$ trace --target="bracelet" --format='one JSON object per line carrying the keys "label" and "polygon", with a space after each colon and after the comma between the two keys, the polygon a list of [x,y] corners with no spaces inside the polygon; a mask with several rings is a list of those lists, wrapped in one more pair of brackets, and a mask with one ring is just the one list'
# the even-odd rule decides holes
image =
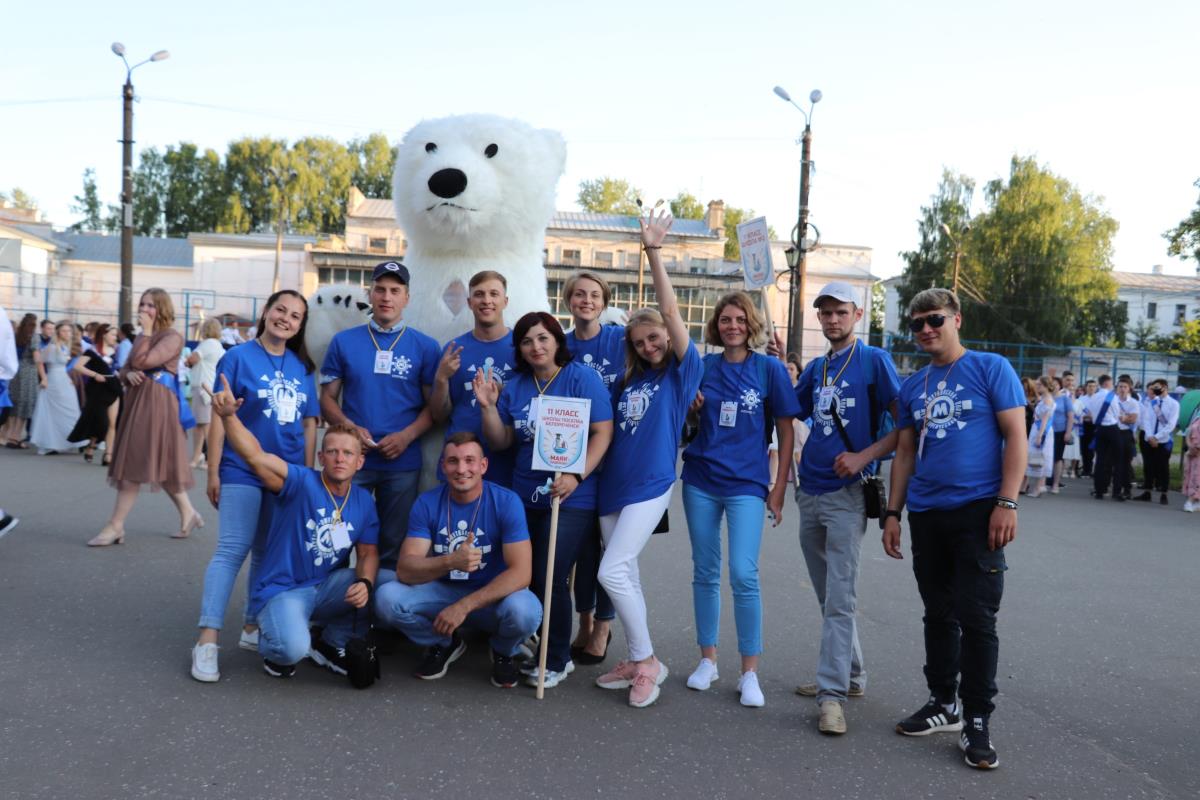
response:
{"label": "bracelet", "polygon": [[995,506],[1011,510],[1018,510],[1019,505],[1015,500],[1002,496],[998,496],[995,502]]}
{"label": "bracelet", "polygon": [[658,250],[662,249],[661,245],[643,245],[643,250]]}
{"label": "bracelet", "polygon": [[889,509],[885,511],[883,518],[885,520],[889,518],[894,516],[898,520],[902,519],[901,511],[892,509]]}

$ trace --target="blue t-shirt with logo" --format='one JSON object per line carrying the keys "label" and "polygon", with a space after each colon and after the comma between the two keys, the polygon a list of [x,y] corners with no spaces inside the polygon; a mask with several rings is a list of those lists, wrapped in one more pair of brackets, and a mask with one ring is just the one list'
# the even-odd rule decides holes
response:
{"label": "blue t-shirt with logo", "polygon": [[596,371],[602,379],[606,389],[611,389],[615,381],[623,376],[625,368],[624,326],[611,324],[601,326],[599,334],[587,340],[579,340],[574,329],[566,334],[567,347],[575,361]]}
{"label": "blue t-shirt with logo", "polygon": [[[347,565],[349,552],[355,544],[378,544],[379,521],[371,493],[360,487],[352,485],[348,496],[330,495],[322,480],[322,472],[290,463],[286,478],[277,498],[267,537],[266,548],[256,584],[252,587],[250,605],[255,614],[274,596],[285,591],[319,584],[334,570]],[[341,512],[341,520],[345,525],[346,538],[339,541],[334,524],[335,501]]]}
{"label": "blue t-shirt with logo", "polygon": [[[462,348],[460,366],[449,382],[449,393],[452,410],[446,429],[447,438],[455,432],[470,431],[476,434],[484,444],[484,452],[489,461],[486,476],[487,481],[506,487],[511,487],[514,456],[514,448],[498,452],[491,451],[484,441],[480,411],[474,395],[473,381],[477,371],[490,369],[492,377],[503,386],[514,373],[514,351],[511,331],[498,340],[487,342],[478,339],[470,331],[451,341]],[[444,479],[439,463],[438,478]]]}
{"label": "blue t-shirt with logo", "polygon": [[[715,496],[728,497],[747,495],[765,498],[768,490],[770,429],[774,431],[775,423],[764,418],[764,400],[769,400],[771,417],[794,417],[798,411],[798,405],[784,362],[752,351],[748,358],[739,363],[727,363],[722,354],[705,359],[700,390],[705,399],[700,411],[698,433],[683,454],[684,465],[681,477],[683,481]],[[765,386],[760,383],[759,372],[765,372]]]}
{"label": "blue t-shirt with logo", "polygon": [[[441,354],[438,343],[430,337],[405,325],[401,330],[388,333],[368,329],[368,324],[337,332],[331,341],[321,370],[324,380],[342,380],[342,410],[349,420],[368,429],[376,443],[387,435],[403,430],[414,421],[426,405],[423,388],[432,386]],[[364,469],[395,471],[419,470],[421,466],[420,441],[413,443],[395,459],[386,459],[375,447],[367,450]],[[377,352],[391,350],[390,372],[376,374],[375,369]]]}
{"label": "blue t-shirt with logo", "polygon": [[[799,474],[801,490],[810,495],[832,493],[859,480],[858,476],[843,478],[838,476],[833,467],[835,459],[847,449],[833,419],[835,408],[856,453],[872,445],[879,434],[872,438],[871,397],[867,382],[873,378],[875,399],[879,413],[885,412],[898,395],[900,383],[890,356],[884,351],[856,340],[852,350],[848,348],[831,359],[824,357],[811,360],[798,380],[795,390],[800,409],[798,416],[811,420],[811,433],[802,450]],[[875,474],[877,464],[871,463],[865,471]],[[828,385],[823,391],[822,386],[827,380]]]}
{"label": "blue t-shirt with logo", "polygon": [[[996,417],[997,413],[1014,408],[1023,408],[1026,401],[1019,378],[1007,360],[996,354],[967,350],[953,366],[929,366],[909,377],[901,387],[897,428],[914,428],[918,451],[907,491],[907,504],[911,512],[957,508],[974,501],[996,496],[1001,484],[1004,441]],[[922,450],[921,443],[922,427],[926,428]],[[926,425],[926,407],[930,412]]]}
{"label": "blue t-shirt with logo", "polygon": [[598,510],[601,515],[617,512],[628,505],[659,497],[669,490],[675,482],[678,444],[686,414],[700,384],[703,368],[700,355],[691,341],[681,362],[671,354],[669,367],[644,372],[627,385],[620,380],[613,389],[615,406],[613,438],[599,475]]}
{"label": "blue t-shirt with logo", "polygon": [[[503,387],[497,407],[500,417],[504,424],[514,428],[517,450],[514,471],[513,489],[525,504],[534,508],[548,509],[551,504],[550,495],[536,492],[554,473],[543,471],[533,471],[532,465],[534,430],[530,423],[530,401],[539,395],[532,373],[518,373]],[[544,389],[546,395],[586,399],[591,401],[589,423],[612,421],[612,406],[610,396],[597,372],[572,360],[563,366],[551,384]],[[595,510],[597,480],[594,472],[560,505],[565,508]]]}
{"label": "blue t-shirt with logo", "polygon": [[472,530],[475,534],[474,546],[482,550],[481,568],[474,572],[458,574],[451,572],[440,579],[446,583],[479,587],[488,583],[507,569],[502,545],[527,541],[529,536],[524,507],[515,492],[484,480],[482,494],[477,500],[461,505],[452,501],[448,487],[444,485],[421,494],[414,503],[410,514],[408,537],[431,540],[430,556],[442,556],[457,550],[467,541]]}
{"label": "blue t-shirt with logo", "polygon": [[[224,353],[216,368],[215,388],[222,388],[221,375],[227,379],[232,393],[244,402],[236,413],[239,420],[256,438],[265,452],[274,454],[290,464],[304,465],[305,459],[304,418],[319,417],[319,400],[313,373],[306,373],[304,365],[292,351],[286,349],[282,356],[270,355],[258,341],[254,340],[234,347]],[[246,462],[230,446],[224,446],[218,471],[221,483],[260,486],[261,482]]]}

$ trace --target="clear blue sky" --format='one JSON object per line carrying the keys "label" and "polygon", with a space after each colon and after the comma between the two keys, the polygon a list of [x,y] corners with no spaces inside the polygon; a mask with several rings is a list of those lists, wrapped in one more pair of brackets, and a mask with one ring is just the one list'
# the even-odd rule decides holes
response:
{"label": "clear blue sky", "polygon": [[84,168],[95,166],[103,199],[113,202],[119,192],[122,65],[108,45],[121,40],[137,61],[164,47],[172,58],[135,71],[137,146],[191,141],[220,150],[240,135],[355,137],[380,130],[394,140],[421,118],[475,111],[502,113],[561,130],[568,140],[568,171],[559,184],[559,208],[573,208],[579,180],[602,175],[628,178],[650,198],[671,197],[678,189],[756,209],[783,235],[795,222],[801,114],[771,94],[777,83],[799,98],[820,87],[825,97],[815,110],[812,218],[827,242],[872,246],[876,273],[886,277],[901,271],[897,252],[915,245],[917,217],[946,165],[984,182],[1005,175],[1012,154],[1031,155],[1096,197],[1119,222],[1115,268],[1142,272],[1161,262],[1169,272],[1191,272],[1195,265],[1168,258],[1161,234],[1195,207],[1200,173],[1200,117],[1195,49],[1200,2],[1059,2],[951,3],[658,2],[558,3],[236,2],[23,3],[3,11],[5,47],[0,52],[0,188],[23,187],[58,225],[67,225]]}

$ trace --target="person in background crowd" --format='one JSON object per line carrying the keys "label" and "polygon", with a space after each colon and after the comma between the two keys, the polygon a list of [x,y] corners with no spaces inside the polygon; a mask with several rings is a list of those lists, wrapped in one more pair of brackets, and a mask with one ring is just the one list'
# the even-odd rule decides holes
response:
{"label": "person in background crowd", "polygon": [[1182,510],[1190,513],[1200,510],[1200,415],[1195,414],[1186,429],[1185,439],[1186,449],[1184,461],[1182,490],[1186,499]]}
{"label": "person in background crowd", "polygon": [[162,288],[151,288],[141,296],[138,307],[138,323],[141,331],[119,376],[127,387],[108,475],[110,485],[118,490],[111,517],[100,533],[88,542],[88,546],[99,547],[123,543],[125,535],[125,522],[144,484],[165,490],[180,514],[180,528],[171,538],[186,538],[195,528],[204,526],[203,519],[190,502],[187,492],[194,484],[194,477],[188,465],[185,426],[190,420],[190,413],[183,417],[184,403],[175,372],[184,343],[183,337],[173,329],[175,315],[170,296]]}
{"label": "person in background crowd", "polygon": [[[596,272],[576,271],[564,282],[561,299],[572,316],[572,328],[566,334],[566,345],[574,360],[596,371],[607,390],[623,374],[625,363],[625,327],[616,324],[605,325],[601,322],[611,300],[611,289],[606,280]],[[571,649],[572,661],[582,665],[595,665],[605,661],[611,636],[611,621],[617,616],[613,604],[597,577],[602,554],[601,533],[597,517],[588,536],[582,544],[575,572],[574,595],[579,624]]]}
{"label": "person in background crowd", "polygon": [[1021,384],[1009,362],[997,354],[969,351],[958,340],[962,317],[957,296],[946,289],[932,288],[918,293],[910,303],[911,326],[919,347],[931,355],[930,365],[905,380],[900,392],[899,441],[891,472],[891,491],[885,516],[883,547],[888,556],[901,560],[901,510],[908,505],[913,569],[924,608],[925,676],[930,694],[928,704],[896,725],[900,735],[922,736],[941,731],[961,731],[959,745],[967,765],[982,769],[996,768],[1000,761],[990,738],[990,719],[993,712],[999,649],[996,622],[1005,584],[1006,549],[1017,533],[1017,494],[1027,455],[1021,422],[1023,399]]}
{"label": "person in background crowd", "polygon": [[1133,460],[1136,450],[1134,432],[1138,425],[1141,409],[1139,400],[1133,396],[1132,381],[1128,375],[1121,375],[1117,381],[1115,407],[1118,415],[1117,432],[1117,451],[1114,459],[1113,488],[1113,498],[1125,501],[1131,499]]}
{"label": "person in background crowd", "polygon": [[1054,379],[1056,385],[1053,398],[1055,405],[1052,419],[1053,429],[1053,462],[1051,494],[1058,494],[1061,490],[1061,484],[1066,456],[1066,446],[1074,442],[1075,419],[1074,415],[1073,392],[1075,384],[1075,375],[1068,370],[1059,378]]}
{"label": "person in background crowd", "polygon": [[37,321],[35,314],[26,313],[15,331],[15,346],[18,359],[18,368],[9,386],[9,394],[12,406],[8,420],[0,431],[0,438],[4,439],[6,447],[12,449],[28,449],[24,441],[28,421],[32,418],[36,405],[39,386],[39,377],[36,355],[38,348],[36,337]]}
{"label": "person in background crowd", "polygon": [[704,692],[719,676],[717,650],[720,617],[722,557],[721,522],[724,517],[728,533],[729,569],[741,666],[738,688],[742,706],[760,707],[766,702],[757,674],[762,650],[762,610],[758,566],[765,511],[770,511],[773,528],[781,522],[787,483],[779,480],[770,488],[768,444],[774,429],[782,452],[792,452],[793,420],[800,407],[783,362],[752,351],[767,339],[764,320],[747,293],[735,290],[719,299],[704,329],[705,342],[723,350],[706,356],[700,388],[693,403],[689,421],[698,431],[683,453],[682,493],[693,560],[693,601],[700,660],[686,682],[689,688]]}
{"label": "person in background crowd", "polygon": [[[9,383],[16,375],[19,369],[19,360],[15,343],[16,333],[5,308],[0,305],[0,409],[9,408],[11,404],[8,389]],[[0,508],[0,539],[19,525],[19,519]]]}
{"label": "person in background crowd", "polygon": [[63,321],[55,328],[56,342],[43,348],[36,354],[41,388],[30,428],[30,443],[43,455],[74,450],[86,442],[86,437],[76,440],[69,436],[80,415],[78,394],[66,370],[68,363],[79,355],[81,346],[74,325],[69,321]]}
{"label": "person in background crowd", "polygon": [[113,363],[117,337],[117,329],[106,324],[99,324],[93,332],[96,341],[76,362],[72,370],[76,374],[88,379],[84,388],[85,402],[80,416],[68,439],[72,441],[89,440],[83,455],[86,461],[92,462],[97,441],[105,442],[105,454],[101,464],[106,466],[110,463],[114,444],[119,403],[122,391]]}
{"label": "person in background crowd", "polygon": [[136,331],[132,323],[127,323],[120,324],[119,333],[119,342],[116,350],[114,362],[114,367],[119,369],[124,367],[136,335]]}
{"label": "person in background crowd", "polygon": [[1084,397],[1085,393],[1084,387],[1077,385],[1072,393],[1071,401],[1074,419],[1074,429],[1072,439],[1067,443],[1064,453],[1064,474],[1077,478],[1081,477],[1083,414],[1085,407]]}
{"label": "person in background crowd", "polygon": [[[1089,405],[1089,411],[1094,421],[1095,429],[1095,458],[1093,474],[1093,497],[1101,500],[1105,496],[1117,470],[1116,460],[1120,450],[1118,422],[1119,418],[1119,408],[1116,394],[1113,389],[1111,376],[1105,374],[1098,377],[1097,390],[1092,396]],[[1119,484],[1114,484],[1113,499],[1122,499]]]}
{"label": "person in background crowd", "polygon": [[1052,427],[1055,408],[1057,404],[1056,389],[1050,378],[1042,377],[1037,381],[1038,402],[1034,410],[1034,421],[1028,436],[1027,466],[1020,493],[1026,494],[1031,498],[1037,498],[1046,491],[1046,479],[1052,475],[1053,467],[1054,444]]}
{"label": "person in background crowd", "polygon": [[[222,356],[215,370],[238,404],[236,415],[243,428],[252,433],[262,451],[299,467],[313,467],[319,409],[314,365],[307,352],[305,336],[309,308],[303,296],[292,290],[280,290],[267,298],[254,340],[226,351],[215,345]],[[248,554],[251,562],[246,586],[251,590],[259,577],[276,498],[265,488],[262,479],[233,448],[225,448],[223,417],[210,415],[206,496],[219,513],[218,541],[204,576],[197,641],[192,651],[192,677],[205,683],[219,680],[218,640],[235,582]],[[259,628],[248,597],[238,647],[253,651],[259,647]],[[213,379],[196,387],[196,393],[207,394],[211,409]],[[217,340],[208,338],[203,341],[215,344]]]}
{"label": "person in background crowd", "polygon": [[1095,443],[1096,425],[1093,415],[1092,400],[1098,389],[1097,381],[1093,379],[1088,379],[1083,387],[1084,393],[1080,399],[1082,403],[1082,431],[1080,443],[1083,477],[1093,477],[1093,473],[1096,451]]}
{"label": "person in background crowd", "polygon": [[90,321],[82,328],[81,339],[83,350],[85,351],[94,347],[96,343],[97,330],[101,324],[97,321]]}
{"label": "person in background crowd", "polygon": [[190,382],[192,389],[190,404],[196,423],[193,433],[193,450],[190,466],[197,468],[204,464],[204,447],[211,417],[211,391],[213,390],[218,363],[226,352],[220,341],[221,330],[219,320],[210,317],[201,325],[199,333],[200,339],[196,349],[186,359],[186,366],[190,368]]}
{"label": "person in background crowd", "polygon": [[227,325],[220,330],[220,342],[225,349],[229,349],[245,341],[238,327],[234,318],[230,317],[227,321]]}
{"label": "person in background crowd", "polygon": [[1139,428],[1146,444],[1146,453],[1142,463],[1146,477],[1144,484],[1145,490],[1135,499],[1148,502],[1152,499],[1152,490],[1160,493],[1160,504],[1167,506],[1170,475],[1169,462],[1173,447],[1175,431],[1180,411],[1179,403],[1167,393],[1168,385],[1164,379],[1155,379],[1148,384],[1147,399],[1140,411]]}
{"label": "person in background crowd", "polygon": [[51,319],[43,319],[40,326],[40,338],[39,349],[43,348],[49,345],[54,341],[56,324]]}

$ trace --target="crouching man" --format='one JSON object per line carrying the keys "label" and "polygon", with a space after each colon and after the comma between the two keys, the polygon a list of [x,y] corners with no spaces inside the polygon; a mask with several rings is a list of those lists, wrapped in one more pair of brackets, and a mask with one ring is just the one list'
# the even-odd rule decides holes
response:
{"label": "crouching man", "polygon": [[[235,398],[223,375],[223,390],[213,395],[212,410],[223,418],[226,444],[241,456],[269,491],[277,496],[263,559],[255,585],[251,587],[249,604],[260,625],[259,649],[266,673],[275,677],[292,677],[297,663],[306,656],[337,673],[346,674],[345,644],[351,638],[355,612],[368,604],[378,568],[377,540],[380,525],[370,492],[351,483],[356,472],[364,465],[363,446],[357,430],[348,424],[328,427],[318,456],[323,472],[289,463],[263,450],[254,435],[242,425],[235,414],[242,401]],[[320,640],[311,641],[310,625],[322,626]],[[356,551],[356,569],[346,568],[351,547]]]}
{"label": "crouching man", "polygon": [[428,681],[445,676],[449,665],[465,652],[466,646],[458,631],[464,623],[491,635],[492,684],[505,689],[516,685],[520,677],[514,658],[521,645],[540,625],[543,608],[529,588],[533,555],[523,506],[516,493],[482,479],[488,464],[478,437],[470,432],[456,432],[445,441],[441,464],[447,483],[420,495],[412,508],[407,535],[400,548],[395,581],[384,583],[376,594],[375,607],[380,622],[398,629],[414,642],[428,649],[414,676]]}

